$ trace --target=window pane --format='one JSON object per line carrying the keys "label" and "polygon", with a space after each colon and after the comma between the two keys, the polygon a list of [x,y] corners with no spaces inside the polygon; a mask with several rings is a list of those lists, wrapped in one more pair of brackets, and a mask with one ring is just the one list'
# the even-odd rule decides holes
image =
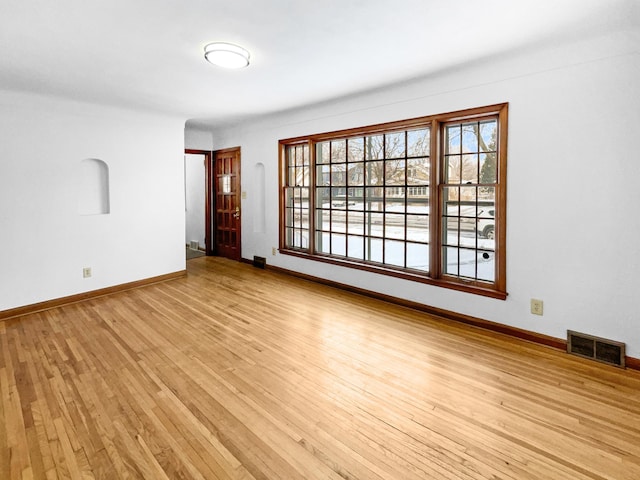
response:
{"label": "window pane", "polygon": [[389,240],[385,240],[384,245],[385,250],[384,253],[384,263],[395,266],[404,267],[405,265],[404,257],[405,253],[405,243],[400,241]]}
{"label": "window pane", "polygon": [[460,248],[459,251],[459,275],[462,276],[472,278],[476,278],[476,272],[477,250],[465,249]]}
{"label": "window pane", "polygon": [[354,138],[348,140],[348,162],[359,162],[364,160],[364,138]]}
{"label": "window pane", "polygon": [[325,164],[330,162],[330,142],[321,142],[316,145],[316,163],[321,164]]}
{"label": "window pane", "polygon": [[[460,201],[461,205],[471,203],[475,207],[477,187],[466,187],[464,186],[460,188]],[[476,212],[475,208],[473,209],[466,209],[464,215],[476,217]],[[462,208],[461,209],[461,215],[463,215]]]}
{"label": "window pane", "polygon": [[470,124],[466,124],[462,126],[463,131],[462,148],[462,153],[469,152],[478,152],[478,124],[474,122],[475,123]]}
{"label": "window pane", "polygon": [[380,161],[374,161],[372,162],[366,162],[365,168],[366,184],[369,185],[382,185],[384,177],[384,162]]}
{"label": "window pane", "polygon": [[[393,212],[404,213],[405,209],[404,198],[392,197],[387,195],[385,206],[385,212]],[[390,190],[388,187],[386,190]]]}
{"label": "window pane", "polygon": [[360,211],[364,209],[364,187],[353,187],[348,189],[348,195],[350,200],[348,205],[348,209],[355,210],[360,210]]}
{"label": "window pane", "polygon": [[443,244],[456,246],[459,245],[460,239],[460,222],[459,217],[447,217],[443,225]]}
{"label": "window pane", "polygon": [[292,243],[291,246],[295,248],[308,248],[309,243],[308,240],[308,231],[296,228],[291,230],[290,234],[292,239]]}
{"label": "window pane", "polygon": [[303,229],[308,230],[310,226],[309,223],[309,210],[310,209],[306,208],[299,211],[298,214],[300,217],[300,225]]}
{"label": "window pane", "polygon": [[316,237],[316,252],[321,253],[330,254],[330,234],[326,232],[317,232]]}
{"label": "window pane", "polygon": [[301,206],[302,198],[302,189],[300,188],[294,188],[293,191],[294,202],[294,206],[299,207]]}
{"label": "window pane", "polygon": [[359,186],[364,184],[364,171],[365,167],[363,161],[358,163],[352,163],[348,164],[348,185]]}
{"label": "window pane", "polygon": [[491,282],[495,281],[495,253],[487,251],[478,251],[478,279],[482,280],[491,281]]}
{"label": "window pane", "polygon": [[443,267],[444,273],[454,275],[458,275],[458,248],[450,247],[443,247]]}
{"label": "window pane", "polygon": [[364,212],[348,212],[348,233],[353,234],[364,234]]}
{"label": "window pane", "polygon": [[429,270],[429,245],[425,244],[407,243],[406,247],[407,249],[407,268],[410,268],[418,270],[425,271],[425,272]]}
{"label": "window pane", "polygon": [[430,166],[428,158],[415,158],[407,160],[407,184],[412,185],[429,185]]}
{"label": "window pane", "polygon": [[346,235],[340,234],[331,234],[331,253],[335,255],[346,256]]}
{"label": "window pane", "polygon": [[331,164],[331,184],[334,186],[346,186],[346,164]]}
{"label": "window pane", "polygon": [[409,195],[407,199],[407,211],[410,213],[416,213],[429,214],[429,204],[428,191],[427,187],[424,187],[424,190],[415,195]]}
{"label": "window pane", "polygon": [[375,135],[377,136],[366,137],[365,142],[365,160],[378,160],[384,158],[384,135]]}
{"label": "window pane", "polygon": [[480,225],[478,232],[478,247],[486,250],[495,251],[496,240],[495,239],[496,234],[494,222],[492,219],[487,225]]}
{"label": "window pane", "polygon": [[303,150],[303,161],[304,165],[309,166],[310,164],[309,146],[305,144],[305,145],[301,147]]}
{"label": "window pane", "polygon": [[479,160],[480,166],[480,182],[485,184],[490,183],[497,183],[496,153],[484,154],[480,154]]}
{"label": "window pane", "polygon": [[480,214],[477,220],[477,227],[478,244],[480,248],[491,250],[495,250],[495,216],[494,218],[495,210],[493,205],[488,205],[484,206],[480,206],[479,209]]}
{"label": "window pane", "polygon": [[330,204],[330,188],[326,187],[322,188],[316,188],[316,207],[329,208]]}
{"label": "window pane", "polygon": [[401,214],[385,214],[385,237],[390,238],[401,239],[405,238],[404,226],[405,222],[405,216]]}
{"label": "window pane", "polygon": [[385,134],[385,158],[389,159],[396,158],[405,158],[405,132],[398,132],[396,133]]}
{"label": "window pane", "polygon": [[384,216],[380,213],[369,213],[365,215],[365,227],[366,229],[365,234],[370,236],[381,237],[383,236],[383,222]]}
{"label": "window pane", "polygon": [[443,189],[444,210],[444,214],[450,216],[459,216],[459,187],[447,187]]}
{"label": "window pane", "polygon": [[485,205],[491,206],[493,211],[489,211],[487,215],[495,216],[495,199],[496,187],[480,187],[478,190],[478,201]]}
{"label": "window pane", "polygon": [[430,149],[430,133],[429,129],[421,129],[419,130],[412,130],[407,132],[407,156],[412,157],[428,156]]}
{"label": "window pane", "polygon": [[331,216],[331,230],[335,232],[346,232],[346,211],[333,210]]}
{"label": "window pane", "polygon": [[382,211],[384,198],[383,197],[383,188],[379,187],[373,188],[365,188],[365,209],[375,211]]}
{"label": "window pane", "polygon": [[460,183],[461,177],[461,155],[452,155],[447,157],[446,156],[445,169],[445,183],[452,184],[456,183]]}
{"label": "window pane", "polygon": [[286,151],[287,165],[290,166],[295,166],[295,146],[288,146],[287,148],[286,146]]}
{"label": "window pane", "polygon": [[302,227],[301,222],[301,209],[299,208],[294,208],[292,214],[293,218],[292,219],[292,226],[296,228],[300,228]]}
{"label": "window pane", "polygon": [[324,185],[329,186],[330,184],[330,165],[321,165],[316,168],[316,186],[322,186]]}
{"label": "window pane", "polygon": [[330,230],[330,222],[331,214],[330,210],[320,209],[316,211],[316,228],[319,230]]}
{"label": "window pane", "polygon": [[473,223],[473,221],[468,219],[460,219],[460,226],[459,245],[470,248],[477,248],[477,238]]}
{"label": "window pane", "polygon": [[354,236],[350,235],[348,238],[348,257],[360,260],[364,260],[364,237],[358,236]]}
{"label": "window pane", "polygon": [[373,262],[382,263],[383,261],[383,240],[378,238],[367,238],[365,241],[365,260]]}
{"label": "window pane", "polygon": [[461,125],[452,125],[446,127],[445,132],[446,137],[445,142],[446,154],[457,154],[461,152]]}
{"label": "window pane", "polygon": [[407,231],[406,236],[407,240],[428,243],[429,241],[429,215],[407,215]]}
{"label": "window pane", "polygon": [[308,165],[302,168],[302,185],[306,187],[310,186],[310,169]]}
{"label": "window pane", "polygon": [[295,166],[299,166],[303,165],[303,152],[301,147],[297,145],[294,149],[295,155]]}
{"label": "window pane", "polygon": [[285,214],[286,216],[286,220],[285,225],[291,227],[295,226],[294,225],[294,209],[292,208],[286,208]]}
{"label": "window pane", "polygon": [[287,196],[286,203],[287,207],[300,207],[300,189],[298,188],[287,188]]}
{"label": "window pane", "polygon": [[331,188],[331,207],[342,210],[346,209],[346,188]]}
{"label": "window pane", "polygon": [[462,171],[461,184],[474,184],[478,183],[478,154],[467,154],[462,156]]}
{"label": "window pane", "polygon": [[497,121],[496,119],[488,121],[482,122],[480,124],[480,136],[481,134],[480,149],[482,151],[491,151],[495,152],[497,148],[496,146],[497,130]]}
{"label": "window pane", "polygon": [[333,163],[346,162],[346,140],[335,140],[331,142],[331,162]]}
{"label": "window pane", "polygon": [[387,160],[385,163],[385,179],[386,185],[405,185],[405,160]]}
{"label": "window pane", "polygon": [[285,233],[286,237],[285,242],[288,247],[293,247],[293,229],[291,228],[286,228],[286,232]]}

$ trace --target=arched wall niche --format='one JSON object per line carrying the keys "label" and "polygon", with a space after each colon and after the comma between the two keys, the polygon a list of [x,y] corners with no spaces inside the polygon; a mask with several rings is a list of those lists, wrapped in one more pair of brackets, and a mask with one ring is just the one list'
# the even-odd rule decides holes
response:
{"label": "arched wall niche", "polygon": [[93,158],[87,158],[80,161],[80,179],[78,203],[78,213],[81,215],[93,215],[110,214],[109,172],[109,168],[106,162],[102,160]]}

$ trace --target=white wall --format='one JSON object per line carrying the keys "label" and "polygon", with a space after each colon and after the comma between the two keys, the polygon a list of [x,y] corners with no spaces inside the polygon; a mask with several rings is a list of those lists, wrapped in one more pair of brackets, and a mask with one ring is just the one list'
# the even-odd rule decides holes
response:
{"label": "white wall", "polygon": [[185,192],[186,206],[185,210],[186,220],[185,244],[189,245],[191,241],[197,241],[201,249],[205,249],[205,198],[206,180],[205,169],[205,156],[200,154],[185,154]]}
{"label": "white wall", "polygon": [[[243,209],[243,257],[266,256],[268,263],[355,286],[561,338],[571,329],[626,342],[630,356],[640,357],[640,323],[636,300],[639,291],[640,251],[640,188],[636,185],[640,174],[637,147],[640,129],[640,99],[636,82],[640,75],[636,38],[622,32],[608,36],[498,59],[484,60],[432,77],[227,128],[213,129],[214,149],[240,145],[242,149],[242,190],[248,192]],[[508,300],[502,301],[278,254],[271,257],[271,248],[278,245],[278,139],[298,136],[457,110],[503,102],[510,102],[508,164],[507,259]],[[257,163],[265,164],[266,202],[266,231],[255,231],[255,202],[252,197]],[[544,300],[544,317],[529,314],[529,301],[532,297]]]}
{"label": "white wall", "polygon": [[187,121],[185,125],[184,136],[184,145],[185,149],[204,150],[211,151],[213,147],[213,137],[212,132],[204,129],[200,126],[196,125],[191,121]]}
{"label": "white wall", "polygon": [[[0,92],[0,311],[16,307],[183,270],[185,266],[184,237],[183,120],[23,94]],[[110,213],[106,215],[80,215],[78,204],[82,160],[88,158],[102,159],[109,167]],[[82,278],[82,267],[91,267],[94,275],[86,280]]]}

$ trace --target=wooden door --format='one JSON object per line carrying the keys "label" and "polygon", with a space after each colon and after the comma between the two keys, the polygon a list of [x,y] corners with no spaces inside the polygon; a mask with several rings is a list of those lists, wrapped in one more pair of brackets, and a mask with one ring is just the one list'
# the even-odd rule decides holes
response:
{"label": "wooden door", "polygon": [[215,225],[214,229],[215,251],[217,255],[236,260],[241,260],[241,214],[240,189],[241,185],[240,178],[240,147],[213,152],[213,187],[215,202]]}

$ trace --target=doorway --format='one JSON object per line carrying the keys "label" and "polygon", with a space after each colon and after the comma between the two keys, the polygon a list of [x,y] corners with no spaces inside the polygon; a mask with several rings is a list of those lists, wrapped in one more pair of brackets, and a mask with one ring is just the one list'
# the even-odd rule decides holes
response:
{"label": "doorway", "polygon": [[241,203],[240,146],[213,152],[212,167],[208,175],[209,197],[213,199],[213,210],[212,235],[212,252],[207,254],[213,254],[239,261],[241,257]]}
{"label": "doorway", "polygon": [[211,151],[186,149],[184,155],[185,197],[185,233],[186,255],[187,260],[205,255],[207,242],[206,211],[207,199],[206,201],[207,187],[206,177],[207,165],[211,163]]}

